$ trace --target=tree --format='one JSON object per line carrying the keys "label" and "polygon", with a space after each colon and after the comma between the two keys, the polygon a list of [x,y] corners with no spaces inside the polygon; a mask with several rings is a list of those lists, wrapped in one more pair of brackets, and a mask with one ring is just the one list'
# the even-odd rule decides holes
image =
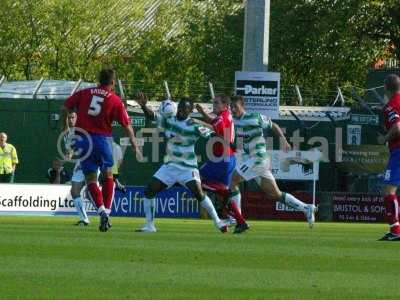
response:
{"label": "tree", "polygon": [[274,70],[281,71],[283,76],[283,85],[298,84],[307,90],[313,91],[319,94],[317,101],[312,97],[305,98],[316,104],[326,104],[331,96],[330,92],[338,86],[345,85],[349,83],[360,86],[364,85],[368,69],[372,64],[384,51],[385,45],[379,40],[360,34],[359,29],[360,25],[359,12],[370,1],[362,0],[325,0],[315,1],[278,0],[272,1],[271,32],[271,66]]}
{"label": "tree", "polygon": [[197,1],[190,0],[181,2],[173,1],[165,1],[158,9],[152,24],[135,39],[136,43],[131,45],[125,45],[125,51],[130,54],[124,58],[124,63],[119,66],[123,72],[135,85],[131,93],[139,89],[145,90],[158,98],[165,96],[162,83],[164,79],[169,81],[172,92],[175,96],[187,94],[204,99],[209,99],[207,81],[214,81],[218,90],[232,92],[234,71],[241,69],[242,44],[243,42],[243,11],[241,7],[241,1],[224,0],[212,1]]}
{"label": "tree", "polygon": [[[174,96],[189,94],[204,100],[209,99],[207,81],[213,81],[218,92],[231,92],[234,84],[234,72],[241,69],[242,61],[244,15],[243,0],[161,0],[157,1],[103,0],[70,1],[40,0],[34,2],[27,0],[3,0],[0,15],[0,73],[12,79],[26,79],[41,78],[95,80],[97,72],[104,65],[114,66],[130,94],[141,89],[158,98],[165,97],[162,81],[167,79]],[[326,104],[333,99],[331,92],[338,86],[351,84],[363,87],[368,69],[377,58],[399,56],[400,36],[399,30],[400,4],[394,0],[271,0],[270,70],[281,72],[284,92],[293,84],[301,86],[307,104]],[[294,104],[284,93],[283,102]]]}
{"label": "tree", "polygon": [[32,79],[33,75],[33,69],[40,64],[40,49],[44,40],[45,36],[42,34],[46,25],[44,18],[46,12],[40,9],[44,5],[45,1],[39,0],[34,4],[30,1],[20,1],[4,0],[0,12],[0,20],[2,20],[0,28],[0,51],[1,55],[0,66],[2,73],[7,76],[14,76],[18,78]]}
{"label": "tree", "polygon": [[240,1],[230,0],[218,0],[216,1],[187,1],[182,5],[181,10],[182,33],[179,38],[185,40],[190,47],[187,53],[191,56],[190,64],[196,65],[204,76],[205,81],[212,81],[217,83],[216,89],[225,92],[232,92],[234,80],[234,71],[241,70],[242,62],[244,20],[244,11]]}
{"label": "tree", "polygon": [[362,35],[382,42],[387,45],[387,56],[393,56],[399,60],[400,60],[400,2],[396,0],[386,0],[384,1],[368,1],[361,7],[358,14],[359,22],[358,32]]}
{"label": "tree", "polygon": [[109,0],[99,1],[95,0],[77,1],[79,0],[63,1],[38,0],[34,2],[27,0],[12,1],[8,0],[3,0],[0,15],[2,22],[0,29],[0,50],[2,54],[0,62],[0,68],[5,75],[18,79],[31,79],[35,77],[47,77],[65,79],[76,79],[81,78],[94,79],[98,70],[109,53],[112,53],[113,45],[118,43],[136,29],[132,24],[142,16],[143,12],[141,7],[130,5],[132,1],[126,0],[113,1]]}

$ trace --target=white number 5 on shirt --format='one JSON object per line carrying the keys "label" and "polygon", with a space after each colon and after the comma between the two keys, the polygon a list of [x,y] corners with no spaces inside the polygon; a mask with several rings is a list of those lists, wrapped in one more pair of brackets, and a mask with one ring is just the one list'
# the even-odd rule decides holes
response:
{"label": "white number 5 on shirt", "polygon": [[88,112],[88,114],[92,116],[96,116],[100,114],[101,110],[101,103],[103,103],[104,99],[104,98],[97,96],[93,96],[91,102]]}

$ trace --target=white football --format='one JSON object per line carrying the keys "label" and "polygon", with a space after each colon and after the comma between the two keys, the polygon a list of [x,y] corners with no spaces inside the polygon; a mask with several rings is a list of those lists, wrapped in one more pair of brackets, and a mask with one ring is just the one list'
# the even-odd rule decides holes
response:
{"label": "white football", "polygon": [[171,100],[166,100],[162,101],[159,107],[159,112],[162,117],[167,118],[171,117],[176,116],[177,110],[177,106],[175,102]]}

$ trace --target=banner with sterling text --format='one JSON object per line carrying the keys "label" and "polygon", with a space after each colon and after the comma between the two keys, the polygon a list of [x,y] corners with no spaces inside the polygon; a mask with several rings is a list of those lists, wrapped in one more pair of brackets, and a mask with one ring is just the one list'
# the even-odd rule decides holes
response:
{"label": "banner with sterling text", "polygon": [[279,118],[280,81],[280,73],[268,72],[247,72],[237,71],[235,74],[235,91],[237,95],[243,96],[245,102],[246,110],[250,112],[258,112],[270,118],[275,119]]}

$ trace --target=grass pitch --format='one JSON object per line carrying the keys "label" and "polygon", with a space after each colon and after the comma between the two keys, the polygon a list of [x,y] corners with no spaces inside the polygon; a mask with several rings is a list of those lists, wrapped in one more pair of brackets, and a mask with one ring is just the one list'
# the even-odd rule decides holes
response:
{"label": "grass pitch", "polygon": [[306,223],[284,222],[251,222],[252,229],[244,235],[221,234],[214,229],[210,221],[194,220],[157,220],[159,232],[155,234],[143,234],[133,232],[143,220],[128,218],[113,218],[113,229],[105,234],[97,231],[97,217],[90,227],[73,227],[74,217],[0,217],[0,299],[7,299],[398,299],[400,293],[397,282],[400,268],[400,243],[375,241],[386,230],[384,225],[320,223],[313,231],[308,229]]}

